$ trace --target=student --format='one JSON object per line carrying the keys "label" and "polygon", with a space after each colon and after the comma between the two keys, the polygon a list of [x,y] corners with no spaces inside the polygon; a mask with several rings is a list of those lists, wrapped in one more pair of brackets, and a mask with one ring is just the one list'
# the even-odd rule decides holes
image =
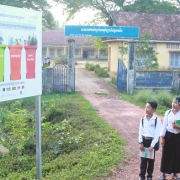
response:
{"label": "student", "polygon": [[160,138],[162,147],[162,154],[160,171],[163,173],[159,179],[160,180],[164,180],[167,178],[166,177],[165,173],[169,174],[173,173],[172,176],[172,178],[176,180],[180,178],[178,178],[177,173],[180,173],[180,126],[176,124],[175,120],[180,120],[180,97],[176,97],[172,102],[172,109],[166,111],[165,114],[162,129],[160,134]]}
{"label": "student", "polygon": [[154,114],[157,107],[157,105],[156,101],[148,101],[146,105],[145,110],[146,115],[141,118],[139,128],[139,141],[140,147],[139,145],[140,151],[144,151],[144,147],[148,148],[149,151],[152,152],[154,148],[154,159],[150,159],[142,157],[141,156],[140,171],[139,176],[139,180],[144,180],[146,179],[145,176],[147,171],[147,179],[148,180],[152,180],[153,172],[154,168],[155,156],[155,150],[158,150],[158,147],[157,149],[155,148],[158,144],[159,137],[162,125],[162,124],[159,118]]}

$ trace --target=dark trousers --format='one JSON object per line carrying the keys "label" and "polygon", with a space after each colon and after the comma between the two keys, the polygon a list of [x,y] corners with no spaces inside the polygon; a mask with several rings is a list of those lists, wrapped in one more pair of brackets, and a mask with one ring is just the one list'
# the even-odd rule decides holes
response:
{"label": "dark trousers", "polygon": [[[155,155],[154,153],[154,159],[150,159],[141,157],[140,170],[139,177],[143,180],[145,180],[145,177],[147,171],[147,178],[152,178],[154,169]],[[144,139],[143,140],[144,147],[150,147],[151,143],[152,140],[148,140]],[[154,152],[155,154],[155,151]]]}

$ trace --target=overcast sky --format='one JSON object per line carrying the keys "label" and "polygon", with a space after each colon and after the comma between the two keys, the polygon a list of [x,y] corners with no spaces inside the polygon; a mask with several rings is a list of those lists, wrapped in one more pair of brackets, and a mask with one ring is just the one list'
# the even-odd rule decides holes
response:
{"label": "overcast sky", "polygon": [[[76,14],[75,18],[67,23],[65,24],[70,25],[84,25],[85,20],[86,21],[88,21],[92,20],[95,13],[94,11],[90,9],[85,9],[87,10],[82,10],[82,11]],[[54,4],[51,10],[51,11],[54,16],[55,20],[56,20],[59,22],[60,28],[63,25],[66,19],[67,15],[65,12],[63,15],[63,7],[62,5],[54,6]]]}

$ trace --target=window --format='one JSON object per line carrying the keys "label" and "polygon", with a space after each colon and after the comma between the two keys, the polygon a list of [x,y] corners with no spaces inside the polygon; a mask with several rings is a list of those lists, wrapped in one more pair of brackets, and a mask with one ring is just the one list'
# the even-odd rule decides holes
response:
{"label": "window", "polygon": [[90,50],[90,52],[89,50],[90,56],[94,56],[94,50]]}
{"label": "window", "polygon": [[52,48],[50,48],[50,57],[54,57],[54,49]]}
{"label": "window", "polygon": [[151,46],[155,49],[157,49],[157,44],[156,43],[152,43]]}
{"label": "window", "polygon": [[57,49],[57,55],[61,55],[62,51],[61,49]]}
{"label": "window", "polygon": [[79,55],[79,49],[75,49],[75,55]]}
{"label": "window", "polygon": [[65,55],[68,55],[68,47],[66,47],[66,50]]}
{"label": "window", "polygon": [[107,56],[108,55],[106,50],[100,50],[100,55],[103,56]]}
{"label": "window", "polygon": [[146,56],[139,58],[136,57],[135,60],[136,66],[139,67],[150,67],[152,64],[151,58],[147,55]]}
{"label": "window", "polygon": [[180,44],[178,43],[166,43],[166,48],[169,49],[180,49]]}
{"label": "window", "polygon": [[42,51],[42,56],[45,57],[46,57],[46,48],[43,48]]}
{"label": "window", "polygon": [[180,53],[175,52],[171,52],[173,53],[170,53],[169,66],[171,68],[180,68]]}

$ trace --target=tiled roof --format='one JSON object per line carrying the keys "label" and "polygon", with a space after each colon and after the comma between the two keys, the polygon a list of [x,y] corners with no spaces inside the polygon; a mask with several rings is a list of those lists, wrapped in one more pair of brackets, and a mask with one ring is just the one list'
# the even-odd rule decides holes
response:
{"label": "tiled roof", "polygon": [[142,34],[146,32],[150,32],[152,37],[152,40],[167,41],[180,41],[180,14],[167,14],[145,13],[125,12],[119,12],[115,11],[117,12],[110,12],[110,18],[109,25],[124,26],[133,26],[140,27],[140,34]]}
{"label": "tiled roof", "polygon": [[79,36],[73,37],[65,36],[64,31],[65,30],[47,30],[42,32],[42,44],[45,45],[57,45],[55,44],[61,45],[61,44],[63,45],[68,44],[68,39],[73,38],[75,40],[75,44],[92,44],[92,42],[85,42],[85,37]]}

